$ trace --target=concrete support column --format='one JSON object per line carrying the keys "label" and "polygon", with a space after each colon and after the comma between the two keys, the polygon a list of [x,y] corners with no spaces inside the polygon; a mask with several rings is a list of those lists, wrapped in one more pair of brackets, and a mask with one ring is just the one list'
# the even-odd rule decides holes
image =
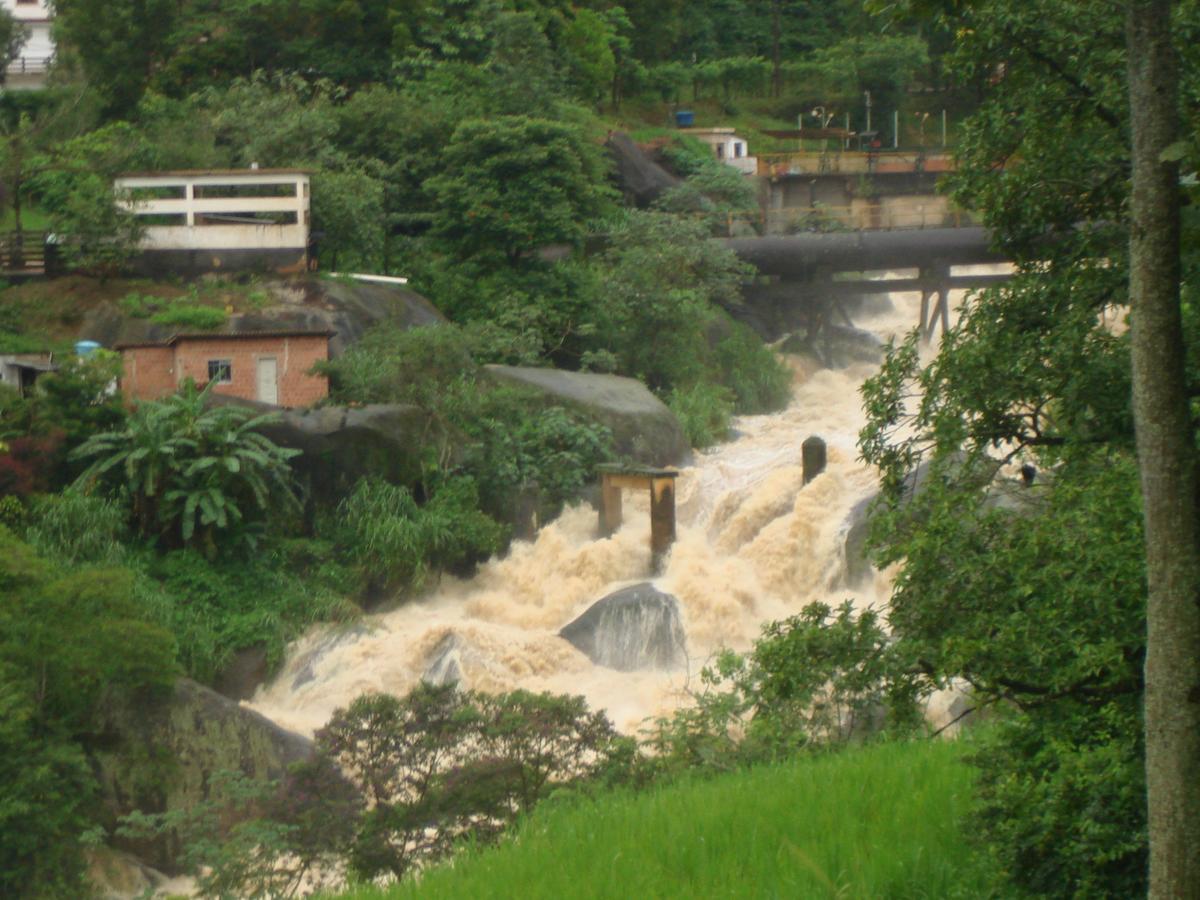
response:
{"label": "concrete support column", "polygon": [[613,535],[619,528],[622,523],[622,499],[620,487],[614,484],[611,479],[606,473],[602,478],[599,517],[600,534],[605,537]]}
{"label": "concrete support column", "polygon": [[652,566],[656,574],[660,571],[664,560],[676,538],[674,477],[652,478],[651,485],[651,546]]}

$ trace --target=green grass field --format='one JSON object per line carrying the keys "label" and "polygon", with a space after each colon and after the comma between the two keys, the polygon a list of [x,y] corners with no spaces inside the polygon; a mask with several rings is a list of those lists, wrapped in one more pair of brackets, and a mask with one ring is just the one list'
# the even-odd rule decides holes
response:
{"label": "green grass field", "polygon": [[363,889],[342,895],[343,900],[366,900],[410,898],[670,898],[989,898],[987,871],[966,846],[961,824],[971,791],[971,772],[961,760],[963,747],[947,741],[878,745],[715,778],[679,783],[640,794],[621,792],[592,799],[551,800],[536,811],[510,841],[498,847],[468,851],[450,865],[430,869],[420,880],[382,889]]}

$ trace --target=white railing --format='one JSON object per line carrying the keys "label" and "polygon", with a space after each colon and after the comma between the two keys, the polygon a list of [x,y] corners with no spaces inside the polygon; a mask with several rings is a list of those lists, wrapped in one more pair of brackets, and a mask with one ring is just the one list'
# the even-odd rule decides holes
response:
{"label": "white railing", "polygon": [[22,75],[36,75],[45,74],[53,61],[53,56],[21,56],[10,61],[5,69],[7,76]]}
{"label": "white railing", "polygon": [[309,239],[309,174],[295,171],[243,170],[232,172],[172,173],[122,176],[114,181],[119,203],[139,218],[145,227],[142,245],[147,250],[211,249],[304,249]]}

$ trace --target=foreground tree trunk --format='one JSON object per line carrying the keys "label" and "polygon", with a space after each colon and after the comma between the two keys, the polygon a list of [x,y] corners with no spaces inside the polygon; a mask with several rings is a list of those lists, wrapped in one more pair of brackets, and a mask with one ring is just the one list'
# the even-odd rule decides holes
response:
{"label": "foreground tree trunk", "polygon": [[1133,401],[1144,508],[1148,582],[1145,721],[1150,853],[1150,897],[1155,898],[1200,898],[1200,551],[1198,547],[1196,458],[1186,388],[1179,288],[1180,272],[1179,192],[1177,166],[1163,159],[1165,150],[1178,140],[1178,73],[1170,32],[1171,0],[1129,0],[1126,31],[1133,152],[1130,259],[1130,299],[1132,311]]}

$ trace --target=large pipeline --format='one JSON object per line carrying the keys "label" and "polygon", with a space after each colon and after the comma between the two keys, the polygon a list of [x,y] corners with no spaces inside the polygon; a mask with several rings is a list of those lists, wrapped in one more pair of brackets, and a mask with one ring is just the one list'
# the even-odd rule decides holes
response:
{"label": "large pipeline", "polygon": [[736,252],[741,259],[753,265],[763,274],[786,278],[807,279],[820,269],[829,272],[864,271],[993,263],[1006,261],[1005,255],[993,249],[990,233],[983,227],[964,227],[886,231],[858,231],[726,239],[721,242]]}

